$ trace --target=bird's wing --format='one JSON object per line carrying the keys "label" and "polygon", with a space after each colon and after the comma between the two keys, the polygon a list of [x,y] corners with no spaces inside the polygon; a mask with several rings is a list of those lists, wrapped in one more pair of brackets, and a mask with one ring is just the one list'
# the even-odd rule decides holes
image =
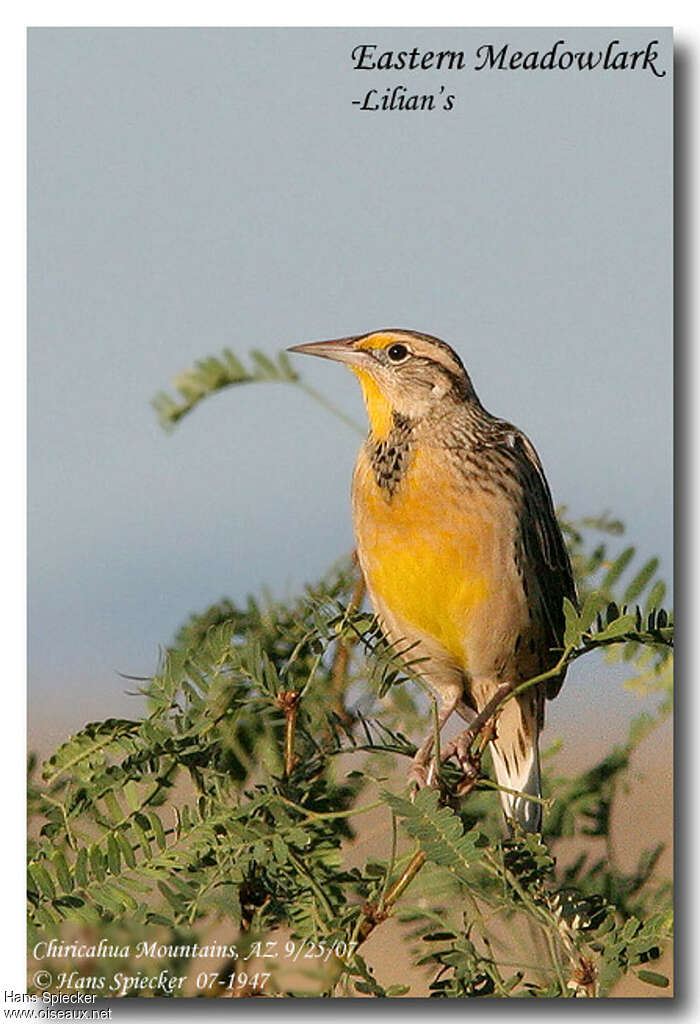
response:
{"label": "bird's wing", "polygon": [[[570,560],[555,512],[549,487],[537,453],[528,438],[518,430],[509,436],[511,449],[515,457],[522,490],[522,510],[520,518],[524,553],[528,564],[530,578],[535,580],[545,617],[548,646],[552,649],[551,664],[555,664],[563,645],[565,623],[563,609],[564,597],[576,605],[577,598]],[[551,699],[557,695],[563,682],[563,675],[548,682],[546,689],[547,697]]]}

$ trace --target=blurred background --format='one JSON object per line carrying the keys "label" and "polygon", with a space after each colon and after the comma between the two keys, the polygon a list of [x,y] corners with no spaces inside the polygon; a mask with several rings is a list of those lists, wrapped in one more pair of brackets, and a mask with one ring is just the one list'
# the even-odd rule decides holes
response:
{"label": "blurred background", "polygon": [[[438,334],[460,351],[486,408],[525,429],[540,452],[556,500],[574,516],[613,512],[642,557],[661,556],[661,576],[672,583],[671,353],[672,305],[671,33],[664,29],[414,29],[146,30],[38,29],[29,31],[29,743],[44,751],[89,719],[137,713],[141,706],[118,673],[148,675],[181,621],[225,594],[236,600],[267,586],[277,597],[292,594],[352,547],[348,488],[359,437],[293,386],[270,383],[236,388],[209,400],[166,437],[149,400],[197,359],[228,346],[239,354],[391,326]],[[657,37],[664,79],[645,72],[358,72],[349,56],[357,43],[376,43],[379,49],[463,49],[468,63],[481,43],[543,50],[562,37],[572,49],[597,49],[618,37],[621,48],[638,49]],[[624,667],[597,674],[585,658],[550,711],[548,737],[562,736],[583,763],[623,734],[641,701],[623,689]],[[451,112],[363,112],[351,103],[371,88],[397,84],[422,94],[446,86],[456,99]],[[361,422],[363,413],[356,383],[338,367],[299,358],[296,365],[310,383]],[[670,729],[656,742],[666,818],[670,821]]]}

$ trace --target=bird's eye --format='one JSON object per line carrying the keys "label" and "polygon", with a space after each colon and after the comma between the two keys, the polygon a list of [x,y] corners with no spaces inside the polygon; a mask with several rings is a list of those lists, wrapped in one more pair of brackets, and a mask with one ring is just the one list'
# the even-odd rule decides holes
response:
{"label": "bird's eye", "polygon": [[406,359],[409,354],[409,351],[405,345],[401,344],[393,344],[388,349],[387,353],[388,357],[392,362],[397,363],[401,362]]}

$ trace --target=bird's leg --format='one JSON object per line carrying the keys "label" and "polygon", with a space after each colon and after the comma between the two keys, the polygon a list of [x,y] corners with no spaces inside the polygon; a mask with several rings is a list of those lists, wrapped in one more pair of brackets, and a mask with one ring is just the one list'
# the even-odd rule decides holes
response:
{"label": "bird's leg", "polygon": [[473,722],[478,712],[474,708],[467,704],[462,697],[458,701],[455,709],[462,719],[469,725]]}
{"label": "bird's leg", "polygon": [[453,698],[442,699],[440,708],[437,713],[437,723],[431,729],[426,738],[414,756],[408,779],[418,789],[435,784],[436,768],[435,762],[430,757],[435,741],[436,727],[439,732],[462,699],[458,695]]}
{"label": "bird's leg", "polygon": [[492,738],[495,733],[495,715],[502,701],[512,691],[512,682],[502,683],[480,712],[474,716],[469,726],[455,737],[441,752],[441,761],[445,762],[455,755],[463,773],[463,779],[458,788],[460,796],[469,791],[477,780],[480,768],[480,754],[474,755],[470,749],[474,741],[480,733],[484,733],[485,745],[487,740]]}

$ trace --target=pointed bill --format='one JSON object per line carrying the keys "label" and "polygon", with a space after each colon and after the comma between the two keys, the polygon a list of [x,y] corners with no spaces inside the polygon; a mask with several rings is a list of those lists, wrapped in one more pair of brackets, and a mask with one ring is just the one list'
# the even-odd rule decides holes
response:
{"label": "pointed bill", "polygon": [[286,350],[290,352],[311,355],[334,360],[350,365],[361,365],[367,362],[367,352],[356,348],[357,337],[348,337],[339,339],[310,343],[293,346]]}

